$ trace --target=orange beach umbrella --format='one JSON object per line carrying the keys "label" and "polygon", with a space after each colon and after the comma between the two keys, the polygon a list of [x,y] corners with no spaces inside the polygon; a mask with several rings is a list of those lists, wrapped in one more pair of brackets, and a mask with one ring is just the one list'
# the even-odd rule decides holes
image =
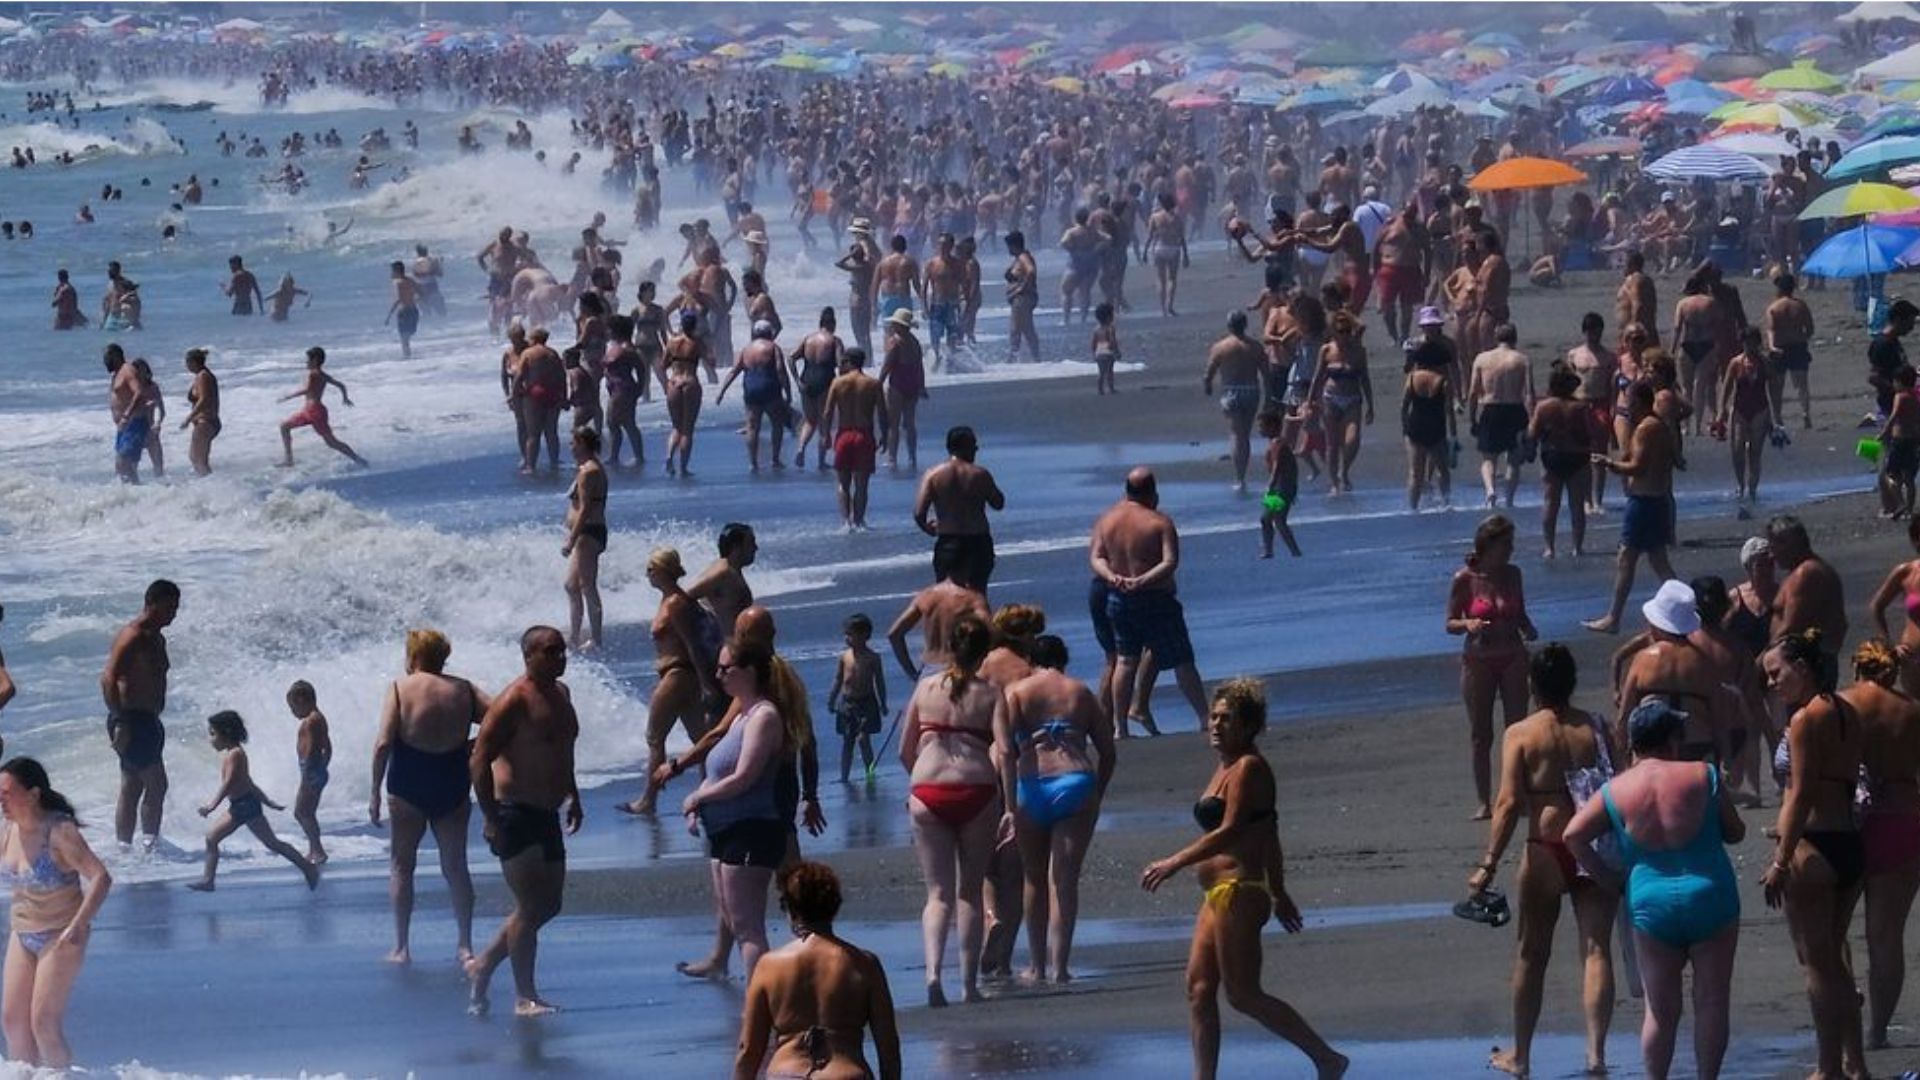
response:
{"label": "orange beach umbrella", "polygon": [[1468,182],[1468,188],[1477,191],[1499,191],[1555,187],[1587,180],[1586,174],[1562,162],[1536,157],[1518,157],[1498,162],[1476,174]]}

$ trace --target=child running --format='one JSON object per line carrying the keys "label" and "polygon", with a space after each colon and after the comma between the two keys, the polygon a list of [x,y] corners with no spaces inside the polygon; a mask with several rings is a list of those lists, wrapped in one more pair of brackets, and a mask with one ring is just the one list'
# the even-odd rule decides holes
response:
{"label": "child running", "polygon": [[1115,381],[1115,367],[1120,358],[1121,348],[1114,320],[1115,312],[1112,303],[1103,302],[1095,308],[1096,326],[1091,335],[1091,346],[1098,373],[1097,380],[1097,394],[1118,393]]}
{"label": "child running", "polygon": [[1302,554],[1288,522],[1288,515],[1297,498],[1299,485],[1298,466],[1292,444],[1299,432],[1302,423],[1298,413],[1283,414],[1276,410],[1266,410],[1258,418],[1258,430],[1268,441],[1265,460],[1268,472],[1268,481],[1263,500],[1263,513],[1261,519],[1262,559],[1273,558],[1275,533],[1279,535],[1295,558]]}
{"label": "child running", "polygon": [[836,730],[842,740],[840,767],[840,783],[848,783],[854,746],[858,742],[868,782],[873,783],[875,759],[871,736],[880,732],[882,718],[886,711],[886,689],[883,666],[879,656],[868,646],[873,630],[871,619],[862,612],[849,617],[842,626],[847,648],[839,657],[827,705],[836,718]]}
{"label": "child running", "polygon": [[309,682],[301,680],[293,683],[286,698],[290,711],[299,723],[296,740],[300,781],[293,812],[296,821],[304,831],[308,840],[307,860],[317,866],[329,859],[322,845],[316,810],[328,781],[332,749],[327,718],[318,708],[316,692]]}
{"label": "child running", "polygon": [[256,838],[301,871],[310,889],[317,888],[320,871],[291,845],[277,837],[264,817],[263,806],[281,810],[283,806],[273,801],[251,781],[244,744],[248,737],[244,722],[237,712],[229,710],[214,714],[207,722],[212,746],[221,753],[222,785],[213,798],[198,811],[202,817],[210,817],[222,801],[228,802],[228,811],[210,829],[206,842],[206,865],[203,879],[189,884],[187,888],[205,892],[214,891],[220,843],[243,826],[248,827]]}

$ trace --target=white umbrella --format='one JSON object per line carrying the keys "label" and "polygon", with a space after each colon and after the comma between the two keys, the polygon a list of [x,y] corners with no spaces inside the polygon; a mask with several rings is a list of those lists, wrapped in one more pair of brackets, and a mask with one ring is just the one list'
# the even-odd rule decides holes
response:
{"label": "white umbrella", "polygon": [[1714,180],[1767,179],[1771,172],[1753,157],[1708,144],[1684,147],[1666,155],[1644,168],[1647,175],[1664,180],[1686,180],[1705,178]]}
{"label": "white umbrella", "polygon": [[1364,111],[1367,115],[1379,117],[1394,117],[1410,114],[1422,107],[1442,107],[1453,103],[1453,96],[1435,84],[1411,86],[1400,92],[1374,102],[1367,106]]}
{"label": "white umbrella", "polygon": [[1895,80],[1920,78],[1920,43],[1902,49],[1878,60],[1862,66],[1856,70],[1855,76],[1873,79]]}
{"label": "white umbrella", "polygon": [[235,18],[215,25],[214,29],[218,31],[237,32],[249,32],[264,29],[264,24],[247,18]]}
{"label": "white umbrella", "polygon": [[1702,144],[1753,157],[1796,156],[1800,149],[1781,135],[1758,132],[1740,132],[1728,136],[1710,139]]}
{"label": "white umbrella", "polygon": [[1837,22],[1846,23],[1890,21],[1902,21],[1920,24],[1920,13],[1911,4],[1892,0],[1864,0],[1848,12],[1837,17]]}

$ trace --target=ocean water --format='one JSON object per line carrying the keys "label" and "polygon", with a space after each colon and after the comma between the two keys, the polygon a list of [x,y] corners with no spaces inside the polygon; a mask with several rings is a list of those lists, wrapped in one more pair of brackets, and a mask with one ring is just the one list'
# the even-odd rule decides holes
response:
{"label": "ocean water", "polygon": [[[0,243],[0,313],[14,344],[0,366],[0,643],[22,691],[1,721],[9,752],[37,755],[104,837],[118,780],[96,684],[108,643],[154,577],[174,578],[186,592],[181,618],[169,632],[174,669],[169,705],[168,853],[147,861],[108,853],[123,880],[185,876],[203,826],[192,811],[218,784],[201,719],[229,707],[249,719],[254,773],[270,794],[290,801],[297,780],[284,689],[296,677],[315,683],[332,725],[336,762],[321,820],[332,827],[364,822],[371,740],[385,681],[401,672],[404,631],[434,625],[454,640],[453,669],[496,688],[519,671],[515,639],[530,622],[565,620],[560,546],[565,484],[517,479],[475,254],[502,225],[528,230],[546,262],[564,274],[572,238],[602,209],[627,247],[630,282],[653,257],[679,258],[672,222],[703,215],[725,227],[718,204],[695,196],[685,175],[669,175],[666,231],[632,237],[627,197],[602,188],[591,150],[573,177],[504,151],[456,159],[452,138],[465,123],[496,147],[517,113],[398,108],[343,90],[298,94],[286,109],[262,110],[250,85],[161,80],[78,95],[80,129],[23,113],[25,87],[0,87],[0,149],[33,146],[41,165],[4,173],[0,219],[33,221],[35,239]],[[828,588],[852,566],[924,558],[923,544],[900,533],[844,561],[828,488],[807,482],[804,495],[744,487],[736,397],[715,409],[710,391],[694,462],[701,483],[675,486],[654,472],[615,497],[613,545],[601,578],[610,623],[648,618],[657,599],[643,577],[645,554],[659,543],[681,547],[691,569],[705,565],[719,524],[741,515],[758,526],[764,555],[750,576],[759,595],[776,599]],[[587,784],[637,772],[652,650],[616,632],[606,661],[575,662],[568,675],[584,721],[580,759]],[[102,348],[113,339],[152,363],[169,404],[166,480],[127,488],[113,479]],[[305,348],[325,346],[329,372],[349,384],[356,407],[331,406],[336,431],[374,465],[361,474],[303,430],[295,435],[296,468],[280,470],[277,424],[293,407],[276,399],[299,388]],[[825,304],[844,305],[844,275],[805,257],[776,191],[762,190],[775,250],[769,277],[794,341]],[[387,262],[410,258],[416,242],[445,257],[448,318],[425,321],[407,362],[382,320],[391,298]],[[55,269],[70,269],[89,317],[96,315],[111,258],[142,287],[144,332],[48,331]],[[215,477],[194,481],[186,464],[184,350],[205,346],[221,383],[225,429],[214,448]],[[290,198],[259,183],[281,160],[219,156],[216,135],[258,136],[271,148],[296,129],[313,136],[333,128],[347,144],[302,158],[313,188]],[[285,323],[231,317],[220,290],[228,255],[241,254],[269,292],[285,272],[315,295]],[[379,186],[356,193],[345,184],[361,134],[379,125],[395,139]],[[935,392],[952,382],[1091,376],[1091,365],[1062,362],[934,377]],[[528,118],[552,162],[571,152],[564,114]],[[329,842],[336,859],[376,859],[384,841],[361,833]],[[170,189],[196,173],[205,187],[204,205],[173,215]],[[667,423],[658,399],[639,413],[657,467]],[[422,152],[398,145],[408,116],[422,128]],[[938,435],[929,423],[921,445],[936,460]],[[184,220],[180,238],[162,241],[162,224]],[[95,224],[73,223],[82,202],[92,204]],[[118,202],[98,198],[104,184],[123,189]],[[329,244],[329,222],[352,228]],[[806,514],[783,512],[804,496]]]}

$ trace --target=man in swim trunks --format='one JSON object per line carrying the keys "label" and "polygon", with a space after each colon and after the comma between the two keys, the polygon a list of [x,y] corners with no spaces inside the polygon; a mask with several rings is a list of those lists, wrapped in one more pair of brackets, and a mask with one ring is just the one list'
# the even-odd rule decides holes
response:
{"label": "man in swim trunks", "polygon": [[291,432],[298,427],[311,426],[327,446],[346,456],[359,466],[366,467],[368,463],[347,444],[337,438],[331,428],[327,409],[323,401],[324,392],[329,385],[339,388],[343,402],[351,408],[352,403],[344,384],[322,370],[327,355],[321,347],[315,346],[307,351],[307,370],[303,388],[277,400],[284,401],[303,397],[306,405],[279,426],[285,452],[281,467],[292,467],[293,461]]}
{"label": "man in swim trunks", "polygon": [[760,437],[763,420],[771,419],[771,465],[776,471],[785,469],[782,449],[791,414],[791,389],[785,357],[773,339],[775,330],[770,321],[760,320],[751,325],[752,340],[739,354],[720,387],[714,403],[720,403],[737,377],[742,382],[746,416],[746,440],[750,471],[758,474]]}
{"label": "man in swim trunks", "polygon": [[520,639],[526,672],[495,697],[483,719],[473,748],[470,771],[475,796],[483,817],[485,839],[498,859],[515,904],[494,941],[463,965],[470,982],[469,1013],[484,1015],[488,1009],[488,986],[496,966],[510,957],[516,992],[515,1015],[522,1018],[542,1017],[558,1010],[539,996],[534,976],[539,929],[560,913],[565,877],[565,852],[560,807],[567,804],[565,835],[578,832],[584,817],[574,770],[579,724],[566,684],[559,679],[566,669],[567,646],[559,629],[535,625]]}
{"label": "man in swim trunks", "polygon": [[1494,328],[1494,348],[1476,357],[1471,368],[1466,398],[1469,416],[1482,458],[1481,471],[1488,509],[1497,505],[1496,472],[1500,457],[1507,457],[1504,504],[1511,509],[1519,480],[1522,459],[1521,438],[1528,426],[1532,406],[1536,398],[1529,359],[1516,348],[1517,330],[1511,323],[1503,322]]}
{"label": "man in swim trunks", "polygon": [[69,271],[63,268],[56,271],[57,282],[50,306],[55,310],[53,326],[54,330],[71,330],[88,325],[88,320],[80,308],[77,288],[71,283]]}
{"label": "man in swim trunks", "polygon": [[827,392],[821,423],[835,431],[833,446],[839,504],[844,526],[850,531],[865,530],[869,480],[875,468],[877,446],[874,431],[885,422],[885,406],[880,381],[864,373],[868,355],[862,349],[852,348],[840,354],[840,373]]}
{"label": "man in swim trunks", "polygon": [[1644,554],[1663,582],[1676,577],[1667,552],[1674,539],[1675,515],[1672,477],[1677,449],[1676,435],[1672,427],[1653,413],[1654,389],[1650,382],[1638,381],[1626,390],[1630,435],[1622,458],[1615,459],[1599,453],[1591,455],[1595,467],[1623,476],[1628,505],[1622,522],[1612,598],[1607,615],[1582,623],[1588,629],[1602,633],[1615,633],[1630,592],[1639,558]]}
{"label": "man in swim trunks", "polygon": [[1216,376],[1220,381],[1220,406],[1229,423],[1231,459],[1235,477],[1235,491],[1244,491],[1246,473],[1250,457],[1250,441],[1254,419],[1262,403],[1261,377],[1266,358],[1264,348],[1246,335],[1247,317],[1244,311],[1236,309],[1228,315],[1226,335],[1211,346],[1203,376],[1203,394],[1209,398],[1213,396]]}
{"label": "man in swim trunks", "polygon": [[923,350],[913,332],[915,321],[911,310],[902,309],[894,312],[887,320],[885,326],[886,351],[878,378],[886,390],[886,450],[890,468],[897,468],[901,439],[905,437],[910,468],[917,468],[917,410],[919,402],[928,397]]}
{"label": "man in swim trunks", "polygon": [[257,280],[251,271],[244,268],[241,256],[230,256],[228,261],[230,276],[229,281],[221,287],[224,294],[232,298],[231,314],[238,316],[258,315],[265,311],[264,297]]}
{"label": "man in swim trunks", "polygon": [[1790,377],[1802,407],[1804,428],[1812,429],[1808,375],[1812,359],[1810,348],[1814,330],[1812,314],[1806,302],[1795,295],[1797,283],[1793,274],[1781,273],[1772,279],[1777,294],[1763,314],[1763,329],[1770,359],[1769,370],[1773,400],[1782,401],[1781,391],[1786,380]]}
{"label": "man in swim trunks", "polygon": [[873,306],[875,269],[879,258],[872,237],[872,225],[866,218],[855,218],[848,230],[853,238],[847,254],[835,263],[835,267],[848,273],[850,286],[849,319],[857,346],[871,353],[871,330],[875,319]]}
{"label": "man in swim trunks", "polygon": [[955,253],[955,238],[952,233],[941,233],[937,241],[937,253],[924,267],[923,294],[926,304],[929,338],[934,357],[933,370],[938,371],[943,361],[943,350],[959,345],[963,328],[962,305],[965,267]]}
{"label": "man in swim trunks", "polygon": [[1373,251],[1374,285],[1379,294],[1380,311],[1392,342],[1401,344],[1414,335],[1414,311],[1425,296],[1423,270],[1429,245],[1416,202],[1410,200],[1402,210],[1388,219],[1378,236]]}
{"label": "man in swim trunks", "polygon": [[177,617],[181,595],[178,585],[163,579],[152,582],[146,590],[142,612],[115,636],[100,680],[103,699],[108,710],[107,733],[120,764],[121,782],[115,813],[116,838],[123,846],[132,844],[137,815],[147,851],[156,847],[168,783],[163,757],[165,730],[160,718],[165,708],[170,664],[164,632]]}
{"label": "man in swim trunks", "polygon": [[[1172,519],[1158,510],[1157,482],[1150,468],[1137,467],[1127,475],[1124,498],[1103,514],[1093,527],[1089,556],[1093,573],[1107,588],[1106,613],[1114,639],[1116,662],[1109,682],[1116,737],[1129,738],[1128,721],[1135,718],[1135,678],[1144,653],[1151,652],[1156,669],[1174,668],[1179,686],[1203,728],[1209,713],[1175,583],[1179,562],[1179,538]],[[1140,716],[1150,735],[1158,730]],[[1150,694],[1151,677],[1142,682]]]}
{"label": "man in swim trunks", "polygon": [[408,274],[405,264],[395,259],[389,267],[394,289],[394,298],[383,324],[397,320],[397,328],[402,347],[403,359],[411,359],[410,341],[419,326],[419,299],[420,291],[418,285]]}
{"label": "man in swim trunks", "polygon": [[1074,224],[1062,234],[1060,244],[1068,259],[1068,267],[1063,275],[1061,285],[1063,326],[1069,324],[1077,298],[1084,323],[1090,315],[1092,290],[1099,280],[1105,259],[1106,239],[1090,225],[1090,211],[1084,206],[1074,211]]}
{"label": "man in swim trunks", "polygon": [[542,439],[546,443],[549,472],[557,472],[559,448],[558,424],[567,400],[567,374],[562,357],[548,344],[549,332],[545,327],[537,327],[529,333],[529,344],[517,355],[514,387],[523,433],[521,474],[532,475],[537,469]]}
{"label": "man in swim trunks", "polygon": [[934,537],[933,570],[936,581],[954,580],[984,596],[996,561],[987,510],[1004,511],[1005,498],[989,471],[975,463],[978,447],[975,433],[969,426],[956,426],[947,432],[946,445],[951,458],[928,470],[921,480],[913,513],[915,524],[926,534]]}
{"label": "man in swim trunks", "polygon": [[151,412],[134,408],[142,393],[136,369],[127,363],[121,346],[112,342],[105,349],[103,360],[110,377],[109,410],[115,427],[114,450],[116,475],[124,482],[137,484],[139,464],[143,456],[151,425]]}
{"label": "man in swim trunks", "polygon": [[919,292],[924,305],[923,281],[918,263],[908,252],[908,241],[904,235],[895,234],[890,241],[891,252],[880,260],[874,270],[874,306],[882,320],[888,320],[899,311],[913,312],[915,294]]}
{"label": "man in swim trunks", "polygon": [[1842,653],[1848,626],[1842,580],[1833,566],[1814,552],[1805,526],[1798,518],[1786,514],[1769,520],[1766,534],[1778,572],[1782,575],[1771,622],[1772,639],[1776,642],[1814,627],[1821,631],[1821,648],[1835,664]]}
{"label": "man in swim trunks", "polygon": [[502,325],[507,322],[512,305],[514,280],[520,270],[532,264],[529,255],[515,241],[511,226],[501,228],[496,239],[476,256],[479,267],[488,274],[489,334],[498,334]]}

